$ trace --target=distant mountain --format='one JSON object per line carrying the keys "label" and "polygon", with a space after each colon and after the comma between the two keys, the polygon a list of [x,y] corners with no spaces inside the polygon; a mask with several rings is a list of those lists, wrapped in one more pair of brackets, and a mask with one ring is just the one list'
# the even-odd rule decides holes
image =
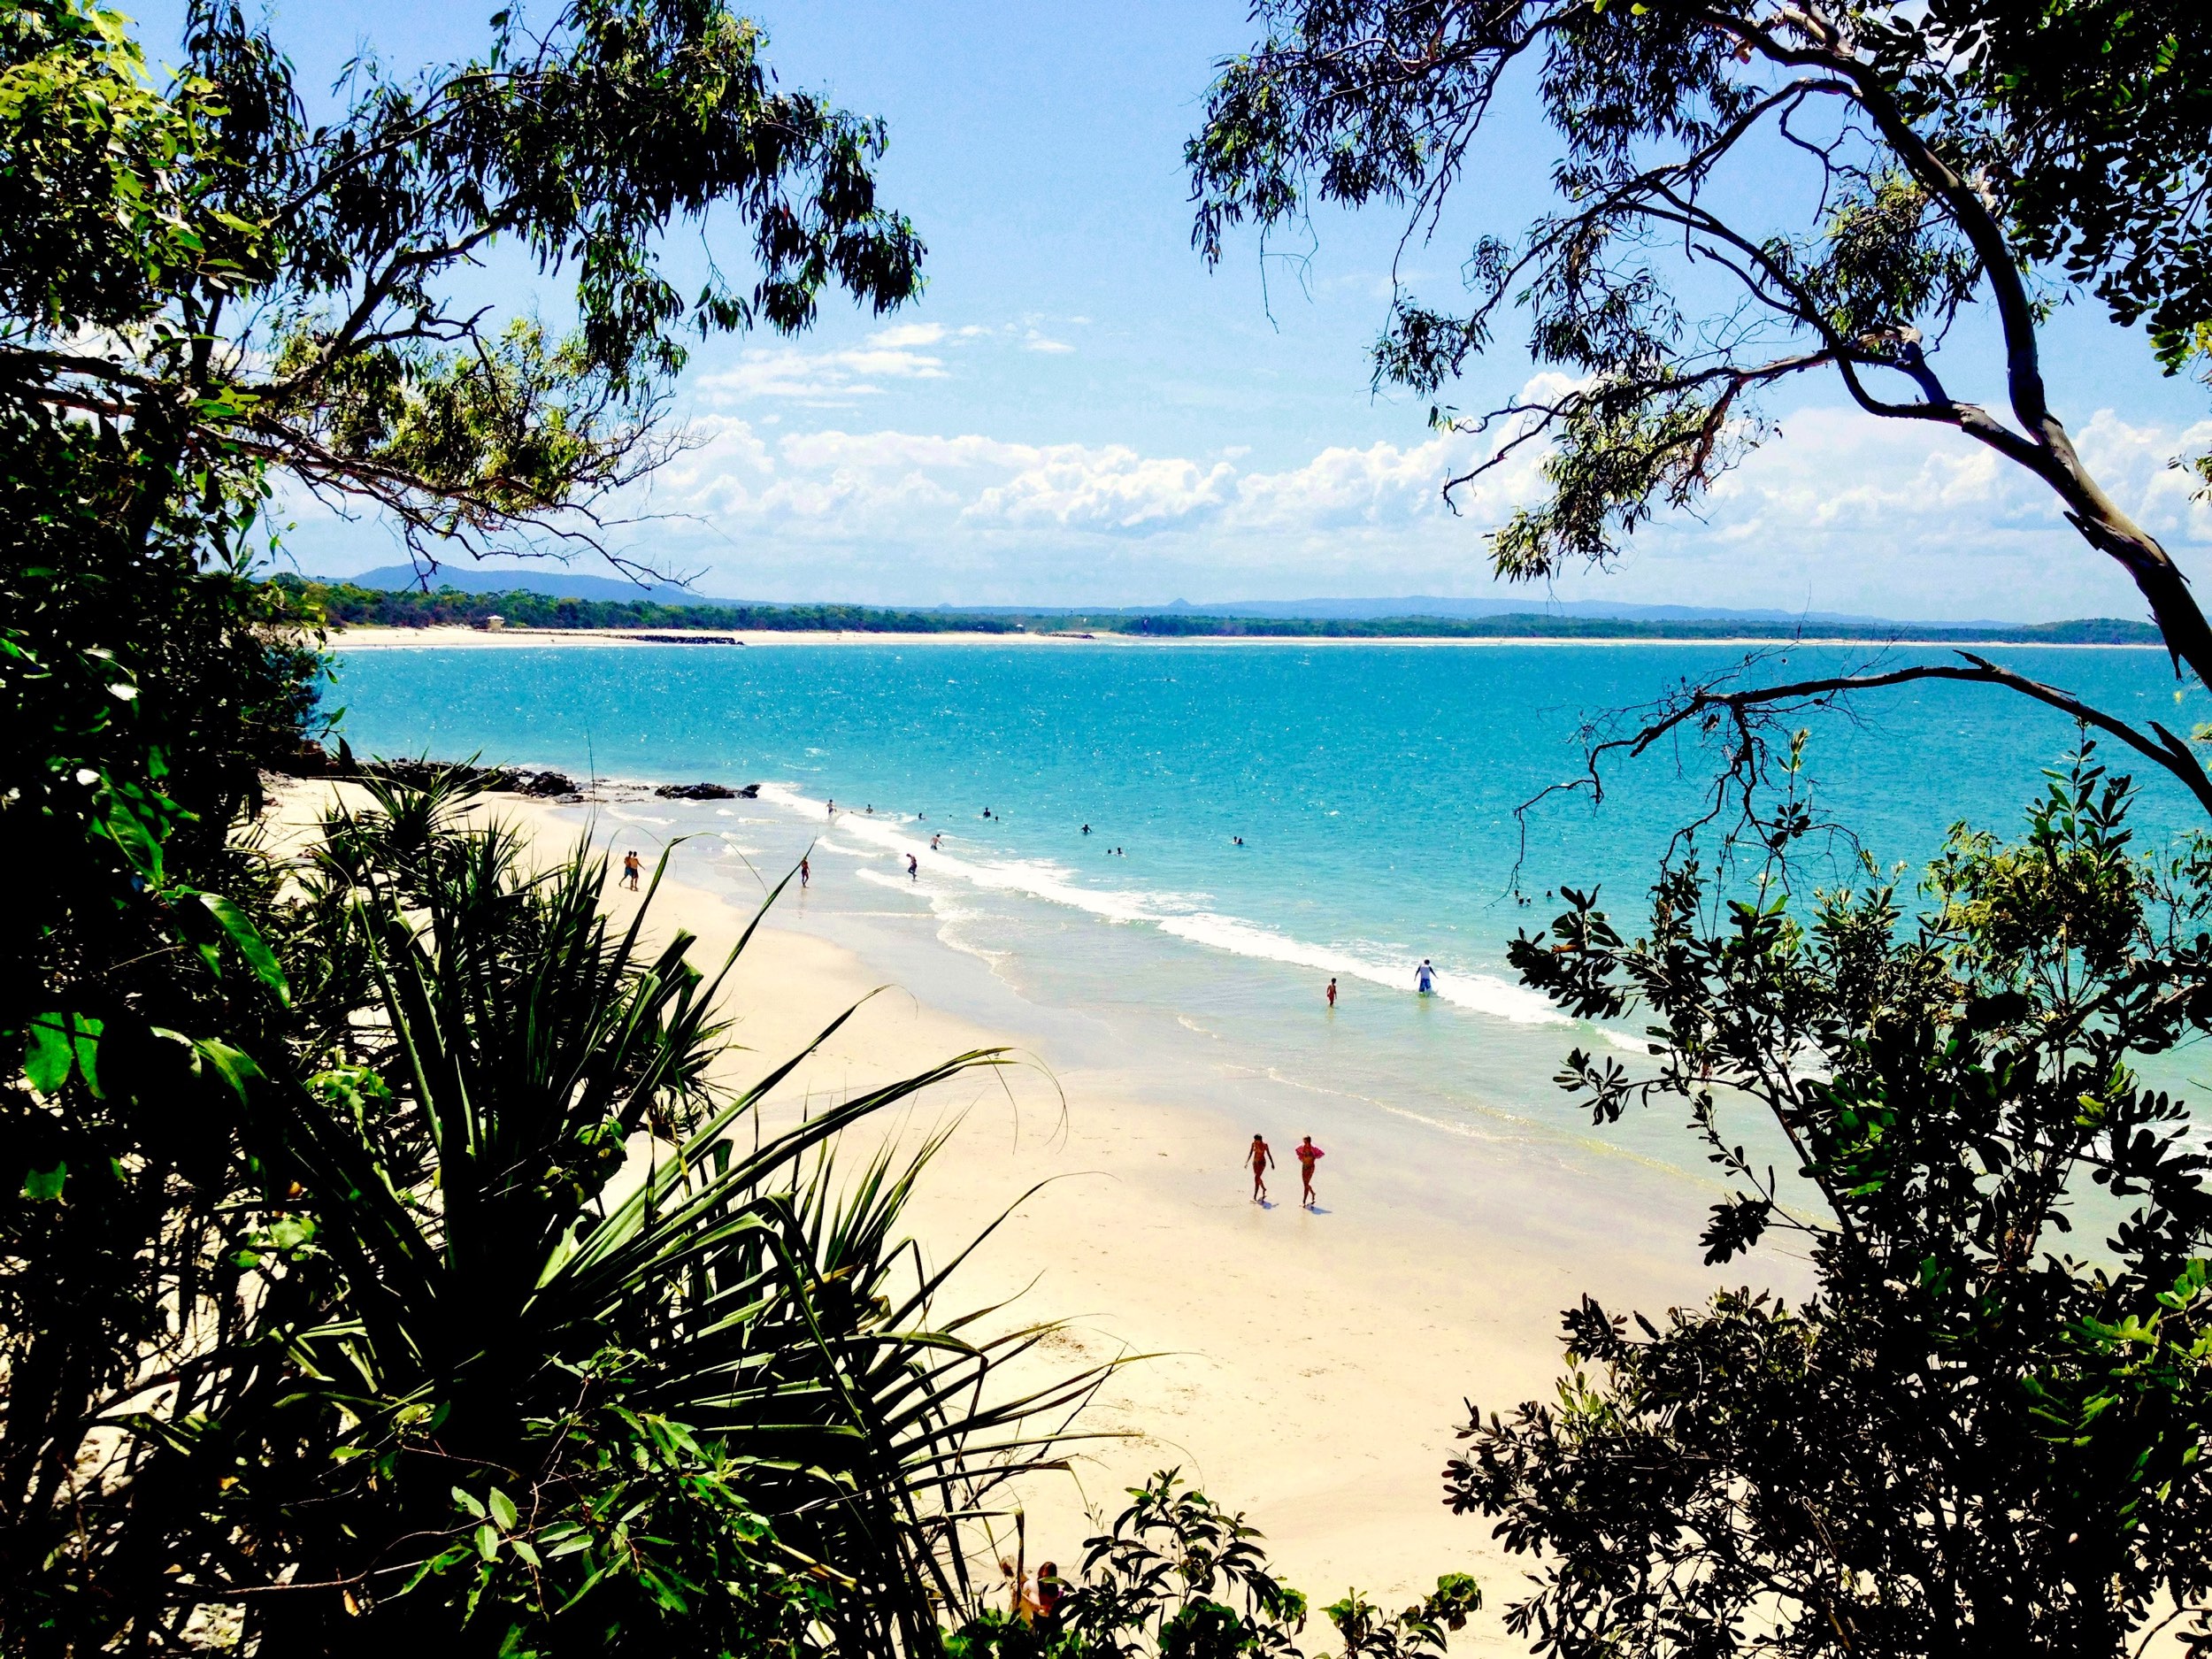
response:
{"label": "distant mountain", "polygon": [[[1360,621],[1400,618],[1473,619],[1505,615],[1650,622],[1726,622],[1865,627],[1890,633],[1932,626],[1950,629],[2000,629],[2019,625],[1992,621],[1901,621],[1846,613],[1594,601],[1547,602],[1532,594],[1500,597],[1455,597],[1422,595],[1194,603],[1179,598],[1163,605],[1107,607],[942,604],[930,609],[964,615],[1046,618],[1171,616]],[[687,606],[757,606],[765,603],[711,595],[672,583],[642,585],[612,578],[577,574],[551,563],[537,566],[444,565],[429,579],[432,592],[445,587],[471,595],[523,591],[555,597],[620,602],[643,600]],[[392,591],[419,590],[422,584],[411,566],[385,566],[342,579],[358,588]]]}

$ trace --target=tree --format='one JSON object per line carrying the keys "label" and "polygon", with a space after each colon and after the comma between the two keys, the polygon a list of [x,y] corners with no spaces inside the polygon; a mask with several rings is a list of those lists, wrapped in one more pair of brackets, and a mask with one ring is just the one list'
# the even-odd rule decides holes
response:
{"label": "tree", "polygon": [[[1669,849],[1643,938],[1625,940],[1588,894],[1510,955],[1525,980],[1584,1018],[1651,1010],[1647,1067],[1573,1054],[1559,1081],[1607,1123],[1634,1102],[1678,1102],[1736,1189],[1705,1234],[1709,1262],[1732,1262],[1777,1227],[1809,1240],[1818,1290],[1802,1307],[1740,1292],[1637,1326],[1587,1302],[1567,1319],[1571,1367],[1556,1402],[1473,1421],[1447,1490],[1543,1565],[1509,1625],[1565,1655],[2119,1652],[2174,1621],[2206,1641],[2205,1455],[2212,1357],[2204,1303],[2212,1224],[2185,1110],[2131,1070],[2200,1032],[2205,1016],[2207,843],[2162,866],[2132,854],[2125,790],[2084,750],[2009,848],[1961,827],[1928,877],[1920,916],[1869,865],[1862,887],[1793,899],[1788,859],[1812,823],[1797,715],[1880,687],[1936,679],[1998,686],[2063,710],[2171,772],[2212,810],[2193,738],[2120,719],[1984,657],[1773,684],[1762,662],[1594,726],[1584,790],[1602,793],[1604,764],[1678,732],[1709,736],[1724,754],[1710,810]],[[1558,205],[1517,236],[1472,242],[1464,306],[1432,306],[1401,288],[1375,355],[1375,380],[1436,396],[1435,424],[1494,439],[1464,483],[1519,452],[1540,454],[1545,493],[1492,534],[1494,569],[1520,580],[1608,559],[1662,507],[1688,507],[1770,429],[1759,405],[1775,388],[1831,374],[1869,415],[1956,430],[2043,482],[2085,542],[2130,573],[2177,662],[2212,684],[2212,631],[2171,559],[2089,473],[2044,389],[2039,334],[2053,304],[2092,296],[2177,370],[2205,349],[2212,19],[2174,1],[1843,0],[1261,0],[1262,42],[1223,68],[1190,154],[1202,250],[1217,259],[1235,225],[1278,230],[1320,203],[1402,209],[1409,240],[1434,234],[1471,177],[1475,144],[1528,94],[1559,140]],[[1529,352],[1568,388],[1467,418],[1442,399],[1515,308],[1526,311]],[[1962,396],[1945,350],[1970,311],[1985,317],[2003,350],[2002,409]],[[1697,863],[1695,833],[1727,813],[1723,856],[1748,837],[1769,880],[1748,895]],[[1802,1186],[1747,1154],[1734,1113],[1767,1118]],[[2102,1217],[2102,1243],[2068,1248],[2074,1221]]]}
{"label": "tree", "polygon": [[[2085,751],[2030,811],[2026,839],[2011,846],[1961,827],[1925,877],[1926,910],[1909,917],[1893,881],[1824,893],[1802,918],[1784,901],[1732,903],[1717,929],[1699,920],[1709,892],[1694,861],[1666,872],[1653,890],[1648,933],[1629,942],[1585,894],[1548,930],[1515,941],[1514,965],[1565,1010],[1609,1019],[1647,1007],[1654,1067],[1643,1074],[1578,1050],[1559,1080],[1606,1124],[1633,1104],[1679,1104],[1737,1191],[1713,1210],[1706,1260],[1729,1263],[1778,1227],[1809,1243],[1819,1288],[1801,1307],[1740,1291],[1638,1328],[1586,1300],[1566,1321],[1572,1369],[1555,1404],[1473,1419],[1447,1479],[1454,1508],[1494,1516],[1509,1549],[1544,1552],[1544,1568],[1508,1624],[1550,1653],[2124,1654],[2153,1621],[2191,1620],[2189,1640],[2212,1640],[2212,1494],[2204,1459],[2212,1444],[2212,1193],[2184,1104],[2141,1084],[2133,1064],[2197,1037],[2212,1020],[2212,844],[2200,835],[2165,863],[2136,855],[2125,824],[2128,788]],[[1784,1135],[1809,1190],[1760,1168],[1732,1122],[1758,1112]],[[2076,1246],[2077,1219],[2110,1236]]]}
{"label": "tree", "polygon": [[[774,1130],[759,1109],[805,1052],[732,1095],[710,1073],[724,1040],[721,981],[690,964],[688,934],[645,946],[646,911],[618,930],[599,909],[607,864],[588,849],[534,872],[511,831],[456,823],[470,787],[442,776],[423,788],[373,782],[372,810],[334,817],[269,923],[300,1021],[256,1054],[212,1040],[172,1046],[203,1164],[239,1168],[162,1290],[172,1328],[109,1360],[112,1379],[47,1507],[18,1519],[21,1565],[0,1601],[12,1652],[160,1647],[231,1622],[240,1640],[294,1652],[385,1654],[396,1644],[518,1654],[926,1649],[940,1607],[966,1603],[956,1528],[997,1482],[1042,1455],[1025,1423],[1081,1397],[1089,1376],[1003,1398],[988,1376],[1042,1332],[975,1339],[935,1308],[949,1270],[923,1271],[896,1233],[901,1210],[933,1147],[843,1169],[829,1150],[842,1129],[996,1055],[969,1054]],[[41,1082],[64,1102],[92,1095],[98,1064]]]}
{"label": "tree", "polygon": [[[1439,427],[1494,435],[1490,450],[1448,493],[1537,445],[1547,492],[1490,534],[1494,568],[1508,580],[1539,580],[1582,562],[1603,565],[1659,508],[1691,508],[1747,449],[1773,436],[1761,398],[1809,376],[1832,376],[1869,415],[1958,431],[2042,482],[2086,544],[2122,565],[2142,595],[2178,665],[2212,683],[2212,629],[2174,561],[2091,473],[2045,392],[2039,333],[2052,307],[2078,291],[2096,296],[2121,323],[2143,322],[2170,370],[2201,353],[2212,310],[2207,237],[2212,196],[2212,16],[2185,0],[2075,0],[2039,6],[2000,0],[1259,0],[1263,40],[1223,66],[1189,154],[1201,250],[1217,261],[1232,228],[1248,221],[1265,234],[1300,221],[1314,203],[1403,209],[1409,242],[1433,234],[1468,182],[1478,141],[1520,109],[1517,70],[1562,148],[1553,176],[1562,202],[1514,239],[1483,234],[1467,253],[1468,303],[1438,308],[1400,287],[1374,357],[1376,380],[1440,396],[1518,308],[1526,313],[1528,354],[1571,386],[1470,417],[1440,401],[1431,411]],[[1943,349],[1968,311],[1985,314],[2002,341],[2002,410],[1955,390]],[[2140,746],[2158,764],[2194,769],[2182,740],[2154,726]]]}
{"label": "tree", "polygon": [[[280,902],[286,874],[241,830],[259,804],[259,769],[298,749],[316,704],[315,614],[252,579],[271,495],[286,480],[342,507],[380,511],[417,551],[603,544],[608,498],[667,451],[660,410],[692,338],[754,326],[803,328],[830,288],[881,311],[918,291],[920,242],[874,195],[881,126],[772,85],[757,28],[712,0],[574,0],[536,33],[503,11],[480,58],[407,80],[356,63],[330,119],[310,119],[277,42],[234,5],[191,6],[178,72],[156,85],[125,19],[88,0],[29,0],[0,12],[0,844],[38,879],[0,930],[0,1033],[27,1063],[0,1087],[0,1624],[11,1650],[176,1640],[207,1564],[166,1525],[118,1530],[165,1409],[182,1419],[235,1386],[242,1229],[270,1224],[265,1167],[239,1117],[240,1079],[314,1075],[303,1059],[373,1002],[361,963]],[[569,286],[557,323],[468,298],[491,257]],[[743,237],[687,293],[662,264],[669,233],[729,224]]]}

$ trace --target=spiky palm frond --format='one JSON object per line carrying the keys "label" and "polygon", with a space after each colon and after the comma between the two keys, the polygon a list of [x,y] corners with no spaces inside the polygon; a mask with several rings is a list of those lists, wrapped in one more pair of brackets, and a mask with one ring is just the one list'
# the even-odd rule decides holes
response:
{"label": "spiky palm frond", "polygon": [[431,1629],[422,1594],[392,1596],[453,1528],[453,1486],[526,1487],[547,1474],[542,1424],[573,1420],[580,1384],[611,1354],[624,1356],[622,1410],[680,1426],[773,1530],[778,1548],[834,1586],[818,1621],[839,1647],[926,1648],[942,1604],[964,1601],[956,1532],[996,1479],[1050,1460],[1047,1414],[1064,1412],[1095,1385],[1095,1370],[1002,1398],[992,1373],[1035,1342],[1041,1327],[979,1340],[934,1310],[949,1269],[930,1272],[900,1233],[900,1217],[940,1137],[904,1158],[877,1152],[841,1187],[836,1143],[846,1129],[1006,1056],[978,1049],[770,1130],[770,1099],[857,1010],[841,1012],[806,1048],[726,1098],[710,1079],[726,1037],[720,992],[761,918],[710,978],[689,964],[690,934],[649,945],[644,928],[666,859],[631,923],[618,931],[599,905],[607,866],[587,845],[546,872],[528,874],[509,831],[453,826],[450,806],[387,786],[377,811],[334,823],[324,849],[325,902],[341,887],[379,991],[380,1017],[356,1028],[357,1056],[380,1081],[334,1110],[330,1087],[264,1090],[262,1129],[273,1179],[296,1187],[341,1288],[339,1315],[288,1337],[299,1367],[289,1409],[335,1415],[357,1455],[337,1463],[322,1494],[345,1527],[323,1529],[296,1575],[370,1611],[351,1628],[388,1642],[403,1627]]}

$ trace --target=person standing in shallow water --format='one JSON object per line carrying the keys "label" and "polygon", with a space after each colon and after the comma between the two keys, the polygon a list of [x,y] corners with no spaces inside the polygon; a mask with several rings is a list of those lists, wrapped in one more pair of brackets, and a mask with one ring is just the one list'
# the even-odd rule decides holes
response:
{"label": "person standing in shallow water", "polygon": [[1263,1173],[1275,1164],[1271,1151],[1261,1134],[1256,1133],[1247,1154],[1252,1170],[1254,1188],[1251,1201],[1257,1203],[1266,1203],[1268,1195]]}
{"label": "person standing in shallow water", "polygon": [[1430,995],[1434,992],[1435,972],[1431,960],[1425,958],[1417,971],[1416,978],[1417,995]]}
{"label": "person standing in shallow water", "polygon": [[1338,980],[1333,976],[1328,982],[1325,993],[1326,1002],[1329,1009],[1333,1010],[1338,1001]]}
{"label": "person standing in shallow water", "polygon": [[1302,1208],[1316,1208],[1316,1198],[1313,1188],[1313,1177],[1317,1161],[1325,1155],[1323,1149],[1317,1147],[1309,1133],[1293,1151],[1302,1168]]}
{"label": "person standing in shallow water", "polygon": [[799,872],[803,891],[810,885],[810,864],[808,857],[803,857],[799,869]]}

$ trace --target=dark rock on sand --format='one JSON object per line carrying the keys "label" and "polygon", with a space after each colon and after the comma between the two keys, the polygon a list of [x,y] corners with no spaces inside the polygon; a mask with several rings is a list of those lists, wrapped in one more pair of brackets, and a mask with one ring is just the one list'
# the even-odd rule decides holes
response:
{"label": "dark rock on sand", "polygon": [[492,774],[493,780],[486,787],[494,791],[519,793],[535,796],[566,796],[579,795],[581,787],[567,774],[550,770],[531,771],[500,769]]}
{"label": "dark rock on sand", "polygon": [[653,792],[657,797],[670,799],[698,800],[757,799],[759,785],[756,783],[736,788],[713,782],[702,781],[690,784],[668,784],[657,787]]}

